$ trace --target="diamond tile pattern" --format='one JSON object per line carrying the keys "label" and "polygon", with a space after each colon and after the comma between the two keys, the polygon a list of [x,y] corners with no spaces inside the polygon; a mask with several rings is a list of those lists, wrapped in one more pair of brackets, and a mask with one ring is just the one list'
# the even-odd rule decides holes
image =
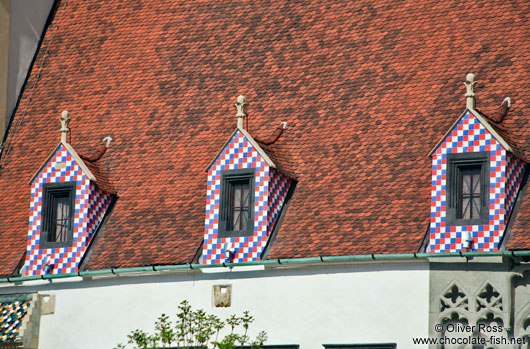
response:
{"label": "diamond tile pattern", "polygon": [[[204,240],[201,262],[205,264],[217,264],[226,262],[224,246],[227,242],[230,250],[235,252],[233,262],[243,262],[259,260],[264,247],[271,232],[285,198],[291,180],[287,177],[269,166],[241,132],[237,131],[212,165],[208,171],[207,197]],[[219,211],[220,207],[221,171],[225,170],[244,169],[256,168],[255,179],[254,208],[254,232],[252,236],[242,237],[218,238]]]}
{"label": "diamond tile pattern", "polygon": [[25,316],[26,315],[31,304],[31,300],[26,301],[20,301],[4,302],[0,302],[0,343],[11,342],[16,341],[19,335],[20,327]]}
{"label": "diamond tile pattern", "polygon": [[[96,185],[87,178],[66,148],[62,144],[31,184],[31,199],[27,251],[23,275],[27,276],[49,274],[57,274],[77,272],[79,263],[87,247],[103,218],[104,214],[110,203],[111,196],[96,187]],[[42,220],[43,183],[75,182],[75,202],[73,228],[73,243],[71,247],[57,248],[40,248],[40,236]],[[63,163],[62,168],[56,169],[57,163]],[[47,256],[47,263],[43,263]]]}
{"label": "diamond tile pattern", "polygon": [[[522,162],[506,151],[502,146],[480,122],[468,111],[433,154],[431,212],[430,239],[429,252],[457,252],[469,250],[462,237],[464,231],[469,232],[473,240],[472,251],[496,251],[505,229],[506,222],[515,199],[515,195],[519,187],[524,166]],[[483,152],[490,152],[490,169],[489,180],[490,184],[489,203],[489,223],[485,225],[451,226],[446,225],[446,197],[447,154],[460,153]]]}

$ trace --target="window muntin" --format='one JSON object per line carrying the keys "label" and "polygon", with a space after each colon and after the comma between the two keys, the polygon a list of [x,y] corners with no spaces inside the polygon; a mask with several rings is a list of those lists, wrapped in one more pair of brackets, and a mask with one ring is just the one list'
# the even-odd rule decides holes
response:
{"label": "window muntin", "polygon": [[474,152],[476,153],[447,154],[447,163],[446,192],[447,196],[446,205],[446,222],[448,226],[463,225],[470,225],[487,224],[489,217],[489,152]]}
{"label": "window muntin", "polygon": [[70,182],[64,183],[48,183],[43,186],[42,222],[41,226],[40,247],[45,248],[67,247],[72,244],[75,189],[75,183]]}
{"label": "window muntin", "polygon": [[254,220],[254,191],[255,169],[239,169],[237,170],[228,170],[222,171],[221,176],[220,209],[220,215],[218,235],[222,237],[249,236],[253,235],[254,228],[253,224]]}

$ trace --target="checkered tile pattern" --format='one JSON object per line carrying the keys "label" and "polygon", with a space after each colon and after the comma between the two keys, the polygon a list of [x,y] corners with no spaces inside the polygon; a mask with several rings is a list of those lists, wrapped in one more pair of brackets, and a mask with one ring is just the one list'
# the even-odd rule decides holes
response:
{"label": "checkered tile pattern", "polygon": [[19,335],[20,327],[24,318],[26,315],[30,306],[31,302],[30,300],[26,301],[22,301],[4,302],[0,303],[0,343],[13,342],[16,340]]}
{"label": "checkered tile pattern", "polygon": [[[243,262],[259,260],[262,251],[266,244],[269,235],[285,198],[290,182],[285,176],[271,168],[267,164],[242,133],[238,131],[216,160],[208,171],[207,196],[204,239],[201,263],[206,264],[219,264],[227,261],[225,257],[224,244],[228,243],[229,248],[235,252],[234,262]],[[245,169],[255,168],[254,235],[245,237],[218,238],[219,208],[221,180],[221,170]]]}
{"label": "checkered tile pattern", "polygon": [[[504,231],[507,217],[506,208],[511,209],[521,178],[523,165],[521,161],[514,159],[471,113],[467,113],[459,122],[433,155],[431,207],[430,242],[428,250],[434,252],[485,251],[496,251]],[[447,154],[455,153],[480,152],[483,151],[490,152],[490,186],[489,221],[488,225],[454,226],[446,226],[446,188]],[[464,231],[469,232],[473,240],[472,248],[468,249],[462,237]],[[508,191],[506,187],[508,182]]]}
{"label": "checkered tile pattern", "polygon": [[506,192],[506,201],[505,205],[506,209],[506,217],[510,217],[509,216],[514,205],[519,187],[520,186],[524,171],[524,162],[512,155],[513,154],[507,153],[507,164],[506,175],[507,179]]}
{"label": "checkered tile pattern", "polygon": [[[31,197],[28,240],[25,267],[23,271],[25,276],[70,273],[78,271],[78,265],[89,243],[101,221],[111,201],[111,196],[97,188],[85,175],[72,157],[62,145],[31,184]],[[43,183],[75,182],[75,201],[73,231],[73,243],[71,247],[41,249],[39,246],[40,232],[42,220]],[[48,256],[48,264],[42,261]],[[60,162],[62,166],[55,167]]]}
{"label": "checkered tile pattern", "polygon": [[286,195],[291,183],[290,179],[274,169],[270,169],[271,178],[270,193],[270,208],[268,214],[268,223],[267,230],[269,235],[271,233],[282,206],[286,197]]}

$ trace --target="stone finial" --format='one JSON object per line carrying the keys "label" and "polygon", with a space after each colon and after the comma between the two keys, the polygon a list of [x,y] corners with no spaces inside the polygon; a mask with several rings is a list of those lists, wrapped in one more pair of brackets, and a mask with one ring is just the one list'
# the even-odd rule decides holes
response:
{"label": "stone finial", "polygon": [[245,98],[243,95],[239,95],[241,96],[238,96],[237,101],[235,104],[237,111],[236,118],[237,116],[237,124],[238,128],[243,129],[244,127],[244,118],[247,116],[245,112],[246,106],[249,105],[245,102]]}
{"label": "stone finial", "polygon": [[466,77],[466,81],[464,83],[466,87],[466,107],[471,110],[474,110],[475,106],[475,99],[474,86],[476,83],[474,74],[470,73],[468,73]]}
{"label": "stone finial", "polygon": [[60,120],[61,124],[61,130],[60,128],[61,136],[61,142],[63,143],[67,143],[67,135],[69,131],[68,125],[70,120],[69,116],[69,112],[65,110],[61,114]]}

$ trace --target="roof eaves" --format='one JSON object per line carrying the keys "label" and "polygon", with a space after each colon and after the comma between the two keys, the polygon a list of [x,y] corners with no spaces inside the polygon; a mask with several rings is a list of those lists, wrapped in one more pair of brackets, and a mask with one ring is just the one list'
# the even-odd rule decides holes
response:
{"label": "roof eaves", "polygon": [[92,181],[96,182],[96,178],[88,168],[84,162],[70,144],[66,143],[64,144],[63,144],[68,151],[69,151],[71,155],[77,163],[88,178]]}
{"label": "roof eaves", "polygon": [[208,170],[213,164],[222,152],[232,139],[235,134],[238,130],[238,128],[236,128],[228,138],[226,142],[221,146],[219,150],[213,158],[209,163],[205,169],[206,173]]}
{"label": "roof eaves", "polygon": [[270,167],[275,168],[277,168],[275,164],[270,158],[264,150],[259,146],[258,142],[254,140],[252,136],[245,130],[243,129],[239,129],[245,136],[262,157],[267,163]]}
{"label": "roof eaves", "polygon": [[172,271],[193,272],[204,269],[225,269],[226,272],[231,272],[232,268],[246,268],[249,266],[278,266],[282,268],[297,268],[305,266],[322,265],[338,263],[364,263],[371,262],[375,263],[419,260],[430,261],[435,259],[452,258],[461,258],[463,263],[468,261],[470,257],[484,257],[489,258],[506,257],[510,258],[519,257],[526,257],[530,256],[530,250],[524,249],[522,250],[515,250],[483,252],[420,253],[377,254],[325,256],[321,256],[297,258],[277,258],[237,263],[203,264],[150,265],[139,266],[135,267],[111,268],[95,269],[83,270],[75,273],[42,275],[40,276],[4,277],[0,278],[0,284],[17,283],[39,280],[52,280],[68,278],[78,278],[77,280],[81,281],[81,277],[100,276],[119,277],[122,275],[134,275],[134,273],[152,273]]}
{"label": "roof eaves", "polygon": [[498,133],[488,122],[485,117],[480,114],[479,112],[474,109],[470,110],[470,111],[481,123],[494,137],[497,141],[499,141],[505,149],[506,150],[512,153],[514,153],[514,151],[511,147]]}
{"label": "roof eaves", "polygon": [[442,143],[453,129],[464,116],[465,116],[468,110],[466,107],[466,109],[456,120],[449,128],[446,132],[436,144],[428,154],[429,157],[431,157],[434,153],[436,150]]}

